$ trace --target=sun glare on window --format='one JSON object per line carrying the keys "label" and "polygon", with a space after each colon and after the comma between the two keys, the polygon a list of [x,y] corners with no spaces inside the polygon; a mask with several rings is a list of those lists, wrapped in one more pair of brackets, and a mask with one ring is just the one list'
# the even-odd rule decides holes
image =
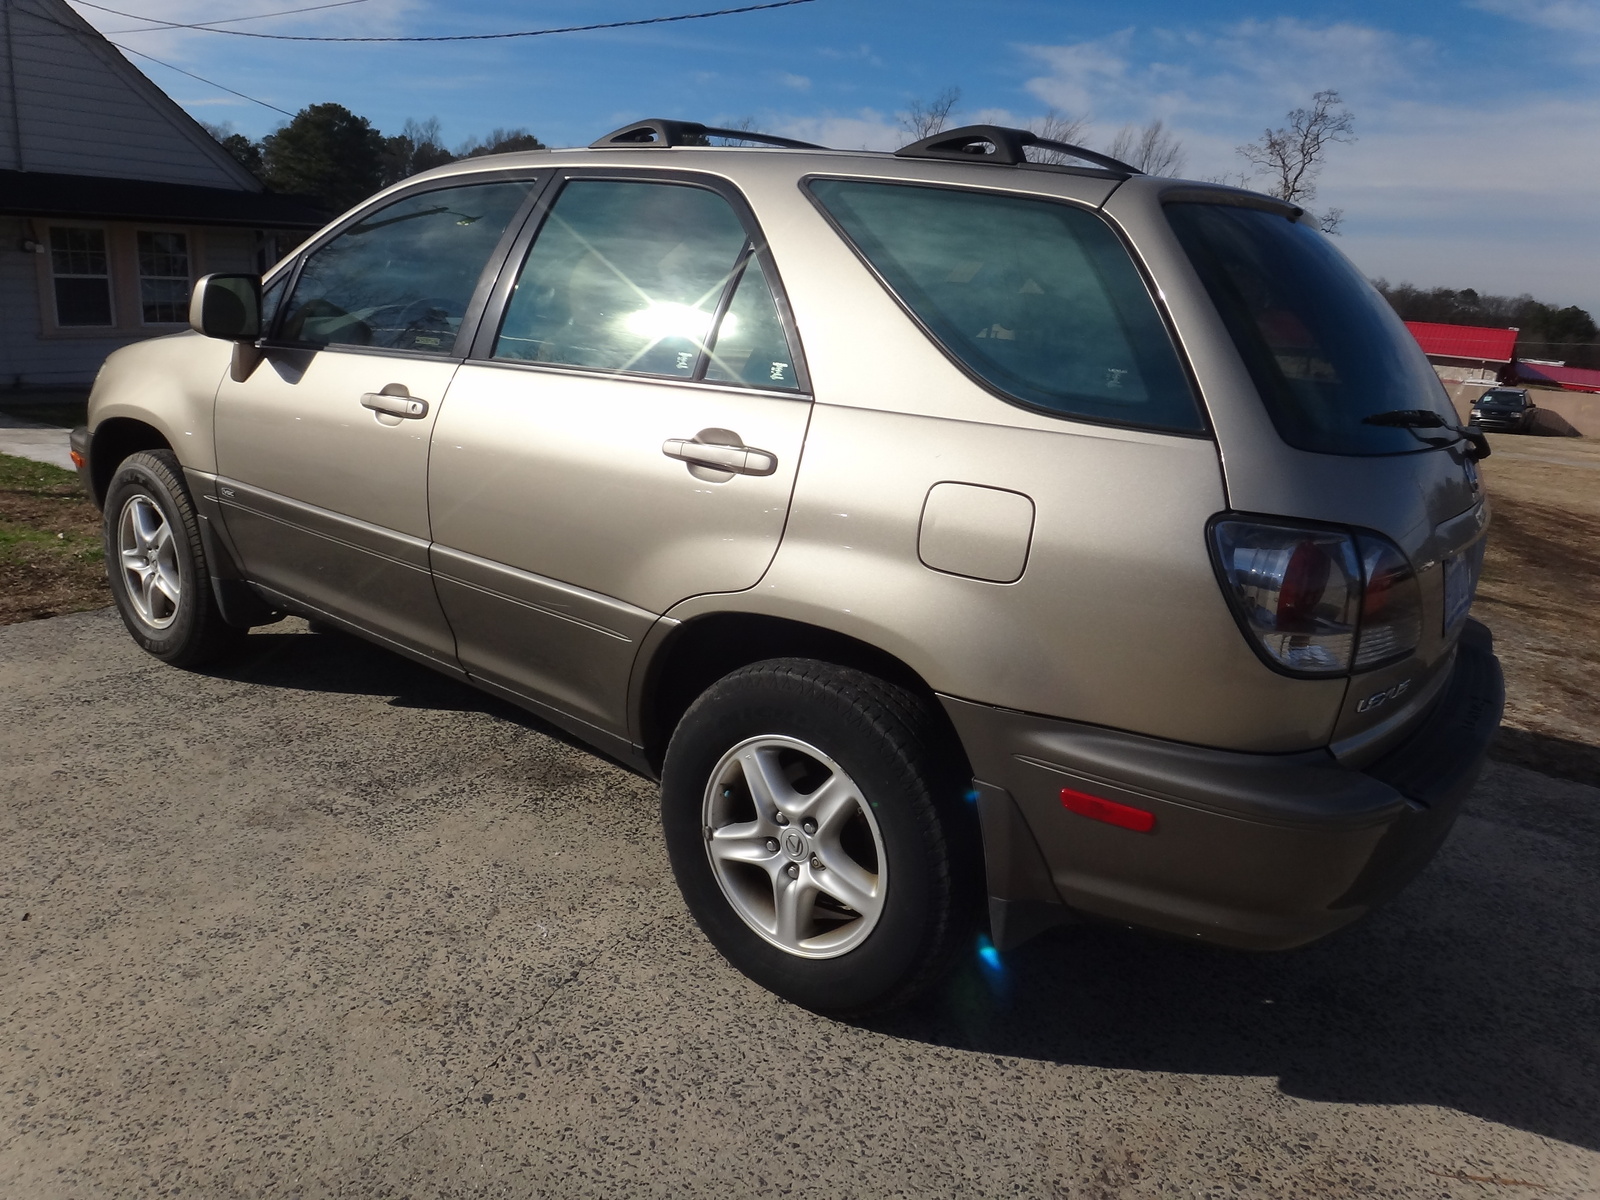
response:
{"label": "sun glare on window", "polygon": [[[651,301],[647,307],[628,314],[622,320],[625,329],[634,336],[655,341],[678,339],[703,342],[710,330],[714,314],[683,303]],[[736,317],[728,313],[723,319],[722,332],[726,335],[736,327]]]}

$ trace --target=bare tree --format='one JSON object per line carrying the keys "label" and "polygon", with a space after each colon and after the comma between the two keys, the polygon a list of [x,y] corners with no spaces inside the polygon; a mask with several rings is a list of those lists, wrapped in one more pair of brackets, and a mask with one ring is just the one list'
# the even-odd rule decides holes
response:
{"label": "bare tree", "polygon": [[[1313,94],[1311,108],[1297,108],[1289,113],[1287,127],[1265,130],[1261,141],[1237,147],[1237,152],[1249,162],[1254,172],[1268,176],[1267,192],[1290,203],[1306,205],[1315,198],[1317,179],[1330,144],[1355,142],[1354,116],[1344,105],[1337,91],[1326,88]],[[1331,218],[1335,229],[1342,214],[1331,209],[1323,224]]]}
{"label": "bare tree", "polygon": [[906,113],[900,115],[899,123],[915,142],[924,139],[942,131],[949,125],[952,114],[959,101],[961,93],[959,87],[951,86],[945,88],[929,101],[914,100]]}
{"label": "bare tree", "polygon": [[[1036,120],[1028,126],[1029,130],[1041,139],[1077,145],[1087,132],[1089,123],[1086,118],[1070,118],[1051,108],[1043,117]],[[1030,162],[1057,164],[1077,161],[1072,155],[1044,147],[1032,146],[1025,150]]]}
{"label": "bare tree", "polygon": [[1107,150],[1109,155],[1152,175],[1164,176],[1177,174],[1182,170],[1187,158],[1187,153],[1180,140],[1165,127],[1162,119],[1155,119],[1141,129],[1128,124],[1118,131]]}

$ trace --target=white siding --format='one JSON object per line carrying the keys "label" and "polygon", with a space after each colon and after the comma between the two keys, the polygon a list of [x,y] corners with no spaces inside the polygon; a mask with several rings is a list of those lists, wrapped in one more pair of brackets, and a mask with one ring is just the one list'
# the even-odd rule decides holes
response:
{"label": "white siding", "polygon": [[[49,287],[40,285],[40,258],[17,250],[24,238],[49,235],[50,221],[0,216],[0,388],[88,385],[109,352],[136,341],[173,332],[174,326],[141,326],[137,307],[138,285],[134,235],[147,223],[108,223],[115,310],[122,324],[104,336],[47,335],[40,307],[52,303]],[[180,227],[190,236],[191,269],[194,274],[217,272],[255,273],[258,235],[250,229]]]}
{"label": "white siding", "polygon": [[[60,0],[0,0],[8,11],[12,42],[0,51],[0,168],[146,180],[255,191],[261,186],[173,102]],[[17,96],[16,114],[11,111],[10,96],[14,84]],[[14,129],[21,123],[20,154]]]}
{"label": "white siding", "polygon": [[16,251],[26,233],[23,220],[0,216],[0,387],[74,385],[90,383],[109,352],[138,338],[128,337],[53,339],[41,338],[36,256]]}
{"label": "white siding", "polygon": [[259,274],[263,271],[257,260],[258,237],[254,230],[241,229],[209,228],[204,231],[204,250],[203,269],[205,273],[236,273]]}

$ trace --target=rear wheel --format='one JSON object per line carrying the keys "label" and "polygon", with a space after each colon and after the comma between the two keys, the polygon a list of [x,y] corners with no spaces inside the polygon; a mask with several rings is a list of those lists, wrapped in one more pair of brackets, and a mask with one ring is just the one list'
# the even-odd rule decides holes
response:
{"label": "rear wheel", "polygon": [[177,666],[198,667],[223,658],[239,647],[245,632],[225,623],[213,595],[197,518],[176,457],[167,451],[143,451],[130,456],[117,468],[106,493],[104,524],[105,555],[111,591],[124,623],[136,642],[153,655]]}
{"label": "rear wheel", "polygon": [[722,678],[692,705],[673,735],[662,774],[663,820],[675,875],[693,916],[722,954],[738,969],[781,996],[818,1011],[857,1013],[903,1003],[940,976],[969,932],[975,876],[963,849],[971,846],[970,815],[961,800],[965,782],[931,701],[862,672],[800,658],[758,663]]}

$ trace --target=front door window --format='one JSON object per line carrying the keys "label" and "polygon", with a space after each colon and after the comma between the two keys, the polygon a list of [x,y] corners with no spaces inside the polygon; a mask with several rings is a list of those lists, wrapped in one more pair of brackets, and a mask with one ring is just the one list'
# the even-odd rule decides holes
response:
{"label": "front door window", "polygon": [[284,310],[280,339],[314,347],[345,345],[444,354],[453,353],[463,318],[487,259],[534,186],[530,180],[446,188],[415,194],[366,215],[309,255]]}

